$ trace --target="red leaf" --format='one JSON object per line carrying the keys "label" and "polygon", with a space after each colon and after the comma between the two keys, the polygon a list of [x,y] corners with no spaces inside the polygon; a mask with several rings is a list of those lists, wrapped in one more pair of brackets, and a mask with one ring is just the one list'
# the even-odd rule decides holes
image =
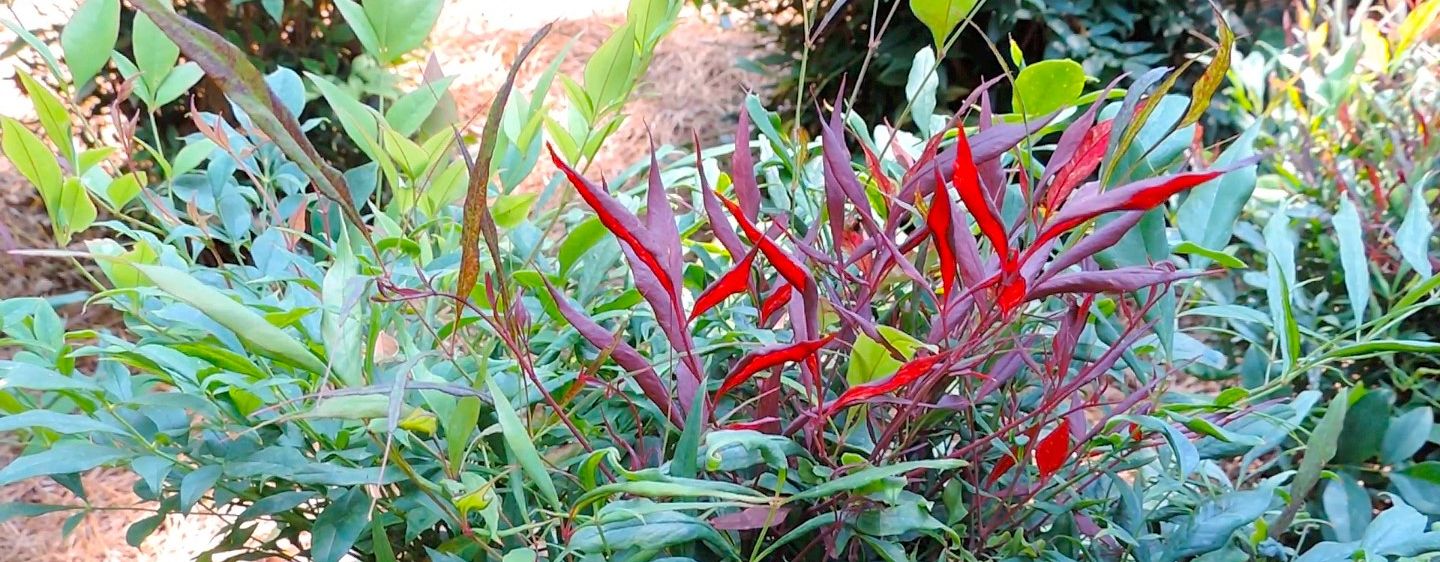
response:
{"label": "red leaf", "polygon": [[1032,247],[1038,247],[1104,213],[1123,210],[1149,210],[1162,204],[1171,196],[1204,183],[1240,166],[1253,164],[1255,160],[1245,159],[1236,165],[1228,166],[1224,169],[1214,169],[1203,172],[1191,172],[1143,180],[1119,187],[1079,200],[1057,212],[1038,236]]}
{"label": "red leaf", "polygon": [[755,177],[753,159],[749,144],[750,137],[749,132],[748,112],[742,108],[739,113],[735,138],[737,145],[732,160],[731,177],[736,195],[744,212],[744,216],[751,221],[757,220],[761,197]]}
{"label": "red leaf", "polygon": [[849,406],[899,389],[913,382],[926,373],[941,360],[947,357],[948,353],[938,354],[912,360],[904,364],[889,378],[852,387],[824,407],[825,413],[830,414]]}
{"label": "red leaf", "polygon": [[993,205],[982,187],[976,166],[972,158],[971,149],[963,128],[957,128],[955,165],[952,181],[964,205],[974,218],[982,233],[991,243],[1003,263],[1008,262],[1011,258],[1008,245],[1008,237]]}
{"label": "red leaf", "polygon": [[1036,447],[1035,454],[1036,464],[1042,478],[1051,476],[1062,467],[1070,452],[1071,439],[1068,419],[1062,419],[1056,428],[1040,440]]}
{"label": "red leaf", "polygon": [[632,214],[617,201],[566,164],[551,146],[547,144],[553,163],[561,170],[583,199],[596,213],[605,227],[620,240],[626,244],[672,297],[678,295],[670,275],[662,265],[654,251],[639,237],[648,231],[636,216]]}
{"label": "red leaf", "polygon": [[779,346],[768,346],[741,358],[716,392],[715,396],[716,400],[747,380],[757,372],[786,363],[800,361],[812,356],[836,337],[832,334],[823,338]]}
{"label": "red leaf", "polygon": [[744,256],[742,260],[726,273],[713,285],[702,292],[696,300],[689,318],[692,320],[723,301],[728,297],[745,291],[749,285],[754,259],[757,253],[758,247]]}
{"label": "red leaf", "polygon": [[764,324],[773,315],[779,312],[788,302],[793,290],[791,285],[787,283],[780,283],[778,287],[767,297],[763,300],[760,312],[760,323]]}
{"label": "red leaf", "polygon": [[790,284],[803,289],[809,285],[809,274],[787,253],[778,247],[774,242],[767,237],[746,217],[741,209],[731,200],[721,197],[721,201],[736,219],[748,239],[755,244],[778,271]]}
{"label": "red leaf", "polygon": [[935,175],[937,180],[932,196],[931,204],[926,219],[932,235],[939,258],[942,278],[942,289],[948,295],[953,288],[957,270],[951,223],[952,213],[950,206],[950,197],[943,178],[936,170]]}
{"label": "red leaf", "polygon": [[1113,118],[1100,123],[1087,130],[1076,153],[1057,172],[1046,193],[1044,205],[1048,212],[1053,212],[1064,204],[1075,187],[1096,170],[1101,163],[1106,151],[1114,122]]}
{"label": "red leaf", "polygon": [[1009,278],[1001,282],[997,299],[997,304],[1001,310],[1007,315],[1018,307],[1024,300],[1028,289],[1025,279],[1021,277],[1007,274],[1002,274]]}

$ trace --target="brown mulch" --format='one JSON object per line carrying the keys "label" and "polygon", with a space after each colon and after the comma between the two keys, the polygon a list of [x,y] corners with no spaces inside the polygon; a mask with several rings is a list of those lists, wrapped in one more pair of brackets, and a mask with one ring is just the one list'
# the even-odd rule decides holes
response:
{"label": "brown mulch", "polygon": [[[713,17],[700,17],[687,8],[674,32],[661,45],[644,80],[634,94],[626,112],[631,116],[602,148],[589,172],[592,176],[611,175],[641,159],[648,151],[646,125],[658,144],[690,145],[692,130],[698,130],[705,144],[728,138],[734,126],[733,119],[747,88],[758,88],[765,78],[736,69],[735,60],[756,54],[758,38],[746,31],[721,29]],[[82,478],[92,505],[117,508],[91,512],[67,539],[60,532],[68,512],[0,523],[0,561],[21,560],[40,562],[154,562],[189,561],[214,542],[220,523],[212,516],[172,516],[138,549],[125,544],[128,525],[149,515],[130,491],[136,478],[123,468],[93,470]],[[458,76],[451,89],[462,117],[478,116],[468,123],[476,132],[517,49],[534,30],[495,26],[503,17],[485,21],[484,12],[503,0],[450,0],[432,38],[432,52],[446,74]],[[0,297],[55,296],[91,289],[83,275],[68,260],[7,255],[5,249],[54,248],[48,217],[33,188],[4,161],[0,166]],[[579,78],[585,60],[623,19],[612,9],[593,9],[600,0],[568,0],[586,6],[582,19],[560,20],[521,71],[517,90],[527,93],[555,55],[573,41],[559,72]],[[27,502],[75,505],[80,502],[62,487],[45,479],[0,487],[0,502]],[[13,67],[0,59],[0,113],[24,119],[31,109],[12,84]],[[60,309],[69,326],[118,326],[115,316],[100,308],[85,310],[74,304]],[[13,437],[0,435],[0,467],[17,455]],[[546,104],[555,109],[563,108],[564,97],[557,82]],[[547,178],[554,168],[542,158],[532,177]],[[419,77],[423,61],[402,66],[400,73]],[[35,0],[58,4],[69,0]],[[623,7],[624,1],[604,0]],[[9,356],[0,348],[0,359]]]}

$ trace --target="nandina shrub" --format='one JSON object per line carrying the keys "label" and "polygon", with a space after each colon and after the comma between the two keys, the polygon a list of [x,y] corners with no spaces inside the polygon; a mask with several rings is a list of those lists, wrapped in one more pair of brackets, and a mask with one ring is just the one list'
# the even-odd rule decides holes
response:
{"label": "nandina shrub", "polygon": [[[620,557],[671,544],[667,529],[697,529],[717,555],[749,554],[750,559],[938,559],[976,553],[989,557],[1055,555],[1101,559],[1131,551],[1179,558],[1219,547],[1271,505],[1270,488],[1244,493],[1220,508],[1184,487],[1199,461],[1189,440],[1236,409],[1184,410],[1163,405],[1158,392],[1174,368],[1162,340],[1173,336],[1171,286],[1206,272],[1180,268],[1166,256],[1127,255],[1126,237],[1163,232],[1166,201],[1255,160],[1174,172],[1137,173],[1133,156],[1154,150],[1133,141],[1182,128],[1185,104],[1156,113],[1143,79],[1110,109],[1103,95],[1064,125],[1056,114],[1010,122],[994,119],[982,90],[912,158],[897,141],[875,146],[865,130],[849,131],[838,107],[823,127],[819,148],[788,151],[765,112],[742,112],[730,172],[712,189],[706,163],[665,175],[652,159],[640,214],[552,152],[552,158],[596,217],[589,230],[608,229],[624,255],[645,320],[606,324],[569,297],[560,277],[546,280],[547,300],[595,351],[577,353],[584,385],[639,391],[623,430],[643,437],[680,431],[673,454],[659,470],[636,472],[669,446],[612,435],[621,448],[603,454],[623,479],[588,491],[581,509],[623,493],[640,499],[612,500],[573,532],[571,546]],[[665,178],[691,174],[698,187],[686,197],[695,212],[677,219]],[[1200,503],[1200,510],[1247,513],[1218,525],[1179,515]],[[766,167],[758,170],[749,143],[752,118],[763,132]],[[610,381],[592,373],[612,361],[624,373]],[[856,165],[846,132],[852,132],[864,165]],[[1147,513],[1151,499],[1169,506],[1166,514]],[[597,301],[593,283],[581,283],[578,293]],[[1180,493],[1165,500],[1146,492],[1162,489]]]}

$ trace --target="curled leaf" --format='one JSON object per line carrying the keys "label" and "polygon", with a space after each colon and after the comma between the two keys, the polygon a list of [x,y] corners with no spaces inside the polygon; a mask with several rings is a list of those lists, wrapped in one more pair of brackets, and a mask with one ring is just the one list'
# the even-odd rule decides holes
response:
{"label": "curled leaf", "polygon": [[727,376],[715,394],[717,400],[728,392],[746,381],[757,372],[787,363],[801,361],[812,356],[835,338],[833,334],[822,338],[785,345],[764,347],[741,358]]}
{"label": "curled leaf", "polygon": [[749,287],[754,259],[758,251],[758,247],[753,249],[738,263],[731,270],[726,273],[713,285],[708,288],[697,298],[689,317],[692,320],[722,302],[729,296],[744,292]]}

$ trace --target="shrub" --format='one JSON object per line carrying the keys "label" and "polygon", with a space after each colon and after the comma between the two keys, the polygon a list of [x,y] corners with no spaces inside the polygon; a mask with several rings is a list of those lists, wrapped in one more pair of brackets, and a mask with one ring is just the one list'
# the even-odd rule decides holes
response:
{"label": "shrub", "polygon": [[[791,112],[798,93],[831,100],[848,84],[864,81],[865,86],[847,94],[854,111],[870,122],[898,119],[907,99],[904,87],[913,68],[911,54],[928,45],[946,43],[944,36],[935,41],[930,29],[915,13],[946,10],[973,11],[974,25],[984,36],[958,34],[939,69],[940,99],[947,102],[958,101],[986,80],[1006,73],[1009,65],[981,42],[1011,46],[1030,60],[1069,59],[1082,63],[1086,74],[1106,83],[1123,73],[1139,74],[1155,66],[1181,64],[1185,55],[1204,47],[1189,34],[1212,31],[1210,6],[1202,2],[1173,3],[1149,1],[1090,0],[1055,2],[1012,0],[982,2],[914,1],[881,2],[832,0],[813,2],[754,0],[710,0],[710,4],[736,10],[766,36],[774,53],[755,61],[758,70],[776,77],[770,100]],[[817,117],[809,111],[796,113],[807,127],[815,130]],[[1251,21],[1258,17],[1258,7],[1247,14]]]}

